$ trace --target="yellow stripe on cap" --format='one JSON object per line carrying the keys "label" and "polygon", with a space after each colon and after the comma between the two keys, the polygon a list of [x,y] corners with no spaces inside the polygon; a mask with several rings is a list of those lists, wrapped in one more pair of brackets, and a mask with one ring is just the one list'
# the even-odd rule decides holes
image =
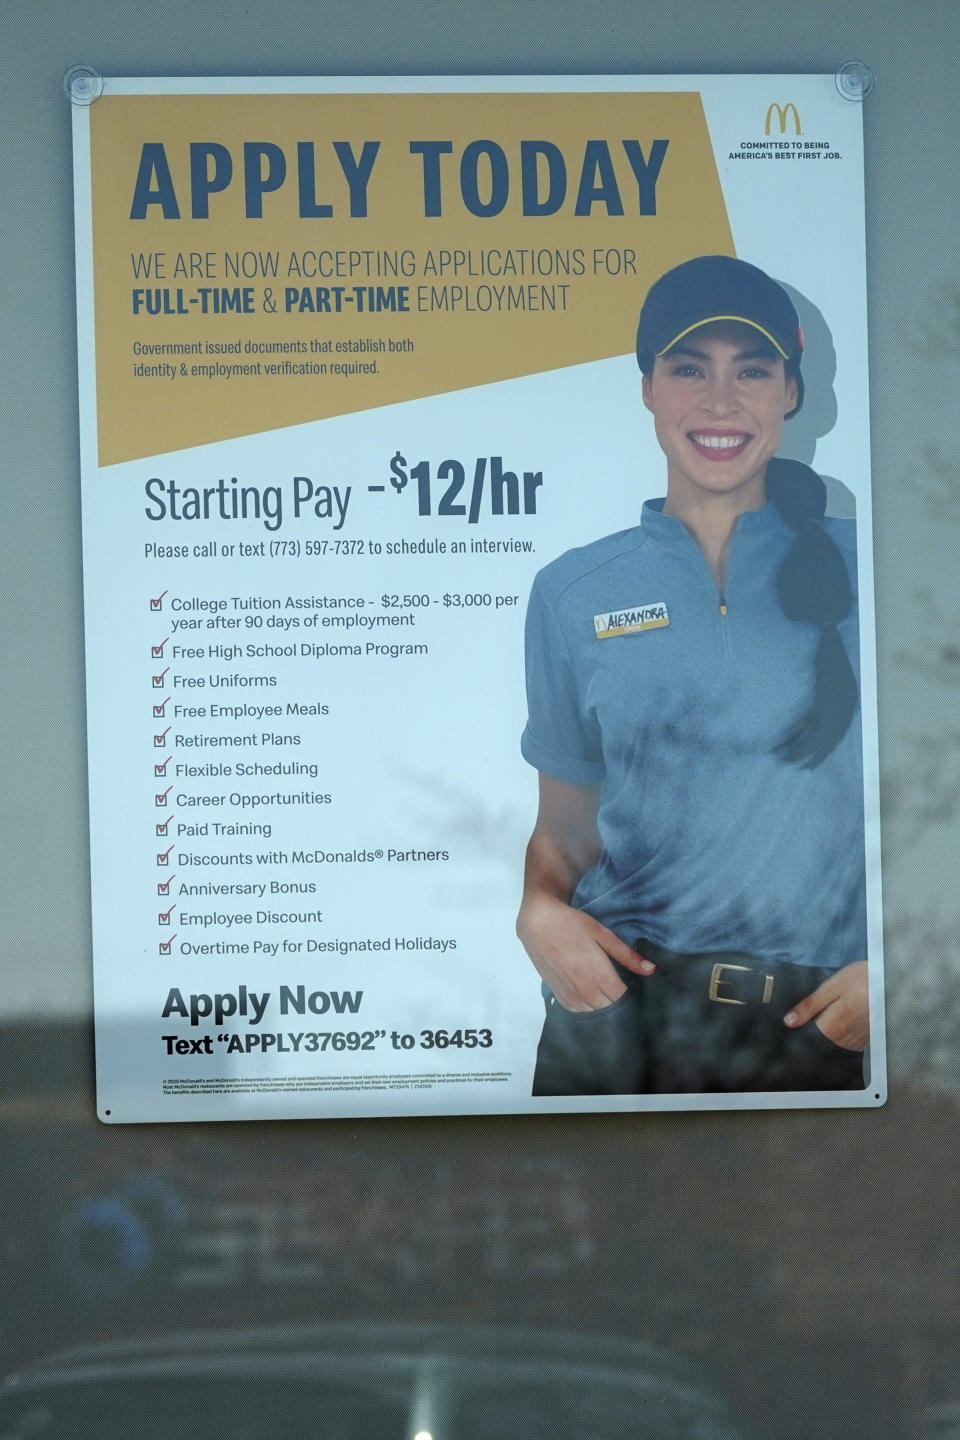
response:
{"label": "yellow stripe on cap", "polygon": [[717,315],[704,318],[687,327],[659,351],[655,352],[658,357],[663,356],[684,337],[707,324],[724,321],[742,324],[754,329],[765,336],[783,358],[789,360],[789,354],[772,334],[762,326],[756,322],[737,315]]}

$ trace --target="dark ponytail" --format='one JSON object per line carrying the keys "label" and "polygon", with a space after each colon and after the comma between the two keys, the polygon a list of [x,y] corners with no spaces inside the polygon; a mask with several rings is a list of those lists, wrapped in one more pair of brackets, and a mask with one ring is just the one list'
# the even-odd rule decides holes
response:
{"label": "dark ponytail", "polygon": [[846,566],[838,547],[822,525],[826,507],[826,486],[810,467],[795,461],[773,458],[766,471],[766,497],[797,536],[775,577],[782,610],[791,620],[817,625],[821,632],[814,663],[813,699],[809,709],[787,732],[775,748],[783,761],[814,769],[831,753],[849,728],[859,701],[857,681],[836,626],[849,614],[854,599]]}

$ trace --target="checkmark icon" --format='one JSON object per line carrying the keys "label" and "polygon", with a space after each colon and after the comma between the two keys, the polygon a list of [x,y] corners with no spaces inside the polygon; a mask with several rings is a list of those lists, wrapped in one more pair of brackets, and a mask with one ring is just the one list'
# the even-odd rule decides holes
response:
{"label": "checkmark icon", "polygon": [[170,667],[168,666],[158,675],[153,675],[152,680],[153,688],[165,688],[165,677],[168,672]]}
{"label": "checkmark icon", "polygon": [[158,912],[158,923],[161,925],[169,925],[171,922],[171,917],[176,907],[173,906],[165,912]]}
{"label": "checkmark icon", "polygon": [[157,822],[155,826],[155,832],[157,836],[164,837],[168,835],[168,827],[172,816],[168,816],[164,822]]}
{"label": "checkmark icon", "polygon": [[155,805],[160,808],[165,808],[167,801],[167,797],[172,787],[172,783],[163,793],[155,793]]}
{"label": "checkmark icon", "polygon": [[176,933],[164,941],[160,942],[158,947],[160,955],[170,955],[173,941],[176,937]]}
{"label": "checkmark icon", "polygon": [[[176,875],[171,875],[165,880],[157,883],[157,892],[158,896],[169,896],[172,880]],[[158,863],[161,863],[158,858]]]}
{"label": "checkmark icon", "polygon": [[168,636],[164,641],[159,644],[151,645],[151,658],[155,659],[159,659],[163,658],[164,648],[170,637]]}
{"label": "checkmark icon", "polygon": [[165,709],[170,697],[166,697],[162,703],[157,704],[153,704],[153,714],[154,718],[163,718],[164,716]]}
{"label": "checkmark icon", "polygon": [[162,610],[163,606],[163,600],[168,591],[164,590],[161,595],[155,598],[150,598],[149,607],[151,612],[158,612]]}
{"label": "checkmark icon", "polygon": [[157,778],[165,778],[168,764],[171,757],[169,755],[163,762],[154,764],[154,776]]}
{"label": "checkmark icon", "polygon": [[171,726],[168,726],[162,733],[158,734],[155,733],[153,739],[154,746],[157,748],[163,748],[168,733]]}
{"label": "checkmark icon", "polygon": [[[165,852],[157,852],[156,860],[157,866],[165,866],[169,864],[169,857],[174,847],[172,844]],[[157,826],[158,832],[160,827]]]}

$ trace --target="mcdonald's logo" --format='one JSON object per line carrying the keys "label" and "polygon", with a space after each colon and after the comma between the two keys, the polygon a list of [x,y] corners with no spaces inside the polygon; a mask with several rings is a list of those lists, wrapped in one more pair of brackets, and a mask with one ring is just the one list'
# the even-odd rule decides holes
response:
{"label": "mcdonald's logo", "polygon": [[771,103],[766,113],[765,134],[769,136],[771,132],[771,123],[775,112],[779,122],[779,133],[786,134],[788,116],[792,113],[794,128],[794,133],[798,136],[803,133],[798,112],[794,104],[790,102],[783,107],[777,103]]}

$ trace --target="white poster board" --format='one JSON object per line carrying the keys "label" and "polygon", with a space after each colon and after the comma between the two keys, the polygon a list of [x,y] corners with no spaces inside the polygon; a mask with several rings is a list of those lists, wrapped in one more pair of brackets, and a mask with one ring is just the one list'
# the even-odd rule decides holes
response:
{"label": "white poster board", "polygon": [[[106,80],[101,97],[74,112],[88,727],[98,1112],[108,1122],[879,1104],[884,1094],[861,113],[826,76],[425,79]],[[676,264],[704,254],[739,256],[784,285],[804,327],[805,407],[785,428],[780,454],[809,463],[827,481],[828,514],[856,520],[865,844],[836,864],[866,870],[871,1038],[862,1087],[532,1094],[545,997],[514,930],[538,784],[518,745],[524,725],[524,616],[534,576],[562,553],[638,524],[643,500],[664,494],[665,461],[643,403],[634,345],[639,308],[651,283]],[[705,1004],[731,1001],[729,963]],[[735,935],[718,934],[704,953],[739,953]],[[605,607],[664,600],[640,588]],[[658,934],[670,950],[669,913]]]}

